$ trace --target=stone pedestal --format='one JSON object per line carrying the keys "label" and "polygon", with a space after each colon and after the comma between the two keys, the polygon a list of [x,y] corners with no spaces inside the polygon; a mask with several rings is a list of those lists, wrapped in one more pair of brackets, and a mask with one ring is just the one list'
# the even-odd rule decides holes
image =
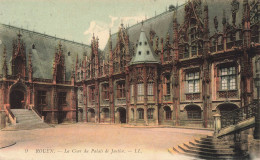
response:
{"label": "stone pedestal", "polygon": [[214,116],[213,114],[214,120],[214,134],[217,134],[221,128],[221,118],[220,120],[221,116],[220,114],[215,114]]}

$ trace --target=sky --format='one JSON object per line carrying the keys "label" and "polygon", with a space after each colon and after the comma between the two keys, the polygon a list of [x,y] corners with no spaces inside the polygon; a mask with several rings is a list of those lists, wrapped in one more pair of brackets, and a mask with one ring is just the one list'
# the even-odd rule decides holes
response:
{"label": "sky", "polygon": [[109,37],[109,31],[110,29],[112,34],[117,32],[121,23],[125,26],[131,26],[143,20],[148,19],[168,10],[169,5],[182,5],[186,0],[0,0],[0,23],[5,24],[10,24],[10,25],[58,37],[90,45],[91,39],[94,32],[94,35],[99,37],[100,49],[104,48]]}

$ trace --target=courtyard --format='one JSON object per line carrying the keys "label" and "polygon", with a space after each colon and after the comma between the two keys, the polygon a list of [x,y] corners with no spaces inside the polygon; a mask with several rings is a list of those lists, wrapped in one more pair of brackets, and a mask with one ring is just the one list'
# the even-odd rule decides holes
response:
{"label": "courtyard", "polygon": [[66,159],[98,160],[107,159],[116,160],[137,159],[147,160],[156,159],[162,160],[183,159],[192,159],[188,157],[176,156],[171,155],[168,151],[169,148],[196,138],[212,134],[212,131],[204,130],[199,130],[179,128],[174,128],[132,127],[121,125],[98,125],[92,124],[79,123],[75,124],[59,125],[52,128],[28,130],[8,131],[0,131],[1,144],[9,142],[15,145],[0,149],[0,160],[22,160],[59,159],[57,160]]}

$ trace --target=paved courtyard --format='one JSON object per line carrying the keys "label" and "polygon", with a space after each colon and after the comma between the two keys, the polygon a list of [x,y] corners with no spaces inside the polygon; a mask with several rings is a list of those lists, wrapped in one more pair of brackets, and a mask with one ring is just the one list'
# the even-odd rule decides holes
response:
{"label": "paved courtyard", "polygon": [[49,160],[53,159],[62,160],[66,159],[99,160],[107,159],[116,160],[128,160],[126,159],[136,160],[141,159],[146,160],[191,159],[185,157],[173,156],[168,153],[168,148],[172,147],[176,145],[193,139],[194,138],[212,134],[212,131],[202,130],[196,130],[176,128],[127,128],[126,126],[114,125],[99,125],[79,123],[78,124],[58,125],[54,128],[13,131],[0,131],[0,143],[8,141],[12,142],[16,142],[16,144],[6,148],[0,149],[0,160],[38,160],[45,159]]}

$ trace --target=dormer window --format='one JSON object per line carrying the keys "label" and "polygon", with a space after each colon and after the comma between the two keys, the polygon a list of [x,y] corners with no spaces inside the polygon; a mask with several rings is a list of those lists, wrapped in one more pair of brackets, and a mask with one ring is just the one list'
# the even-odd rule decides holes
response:
{"label": "dormer window", "polygon": [[32,47],[32,49],[35,49],[35,44],[33,44]]}
{"label": "dormer window", "polygon": [[141,55],[141,51],[139,51],[138,54]]}
{"label": "dormer window", "polygon": [[149,55],[149,51],[147,51],[147,55]]}
{"label": "dormer window", "polygon": [[70,56],[70,50],[68,53],[68,56]]}
{"label": "dormer window", "polygon": [[145,42],[145,45],[147,45],[147,42]]}
{"label": "dormer window", "polygon": [[142,44],[142,42],[139,42],[140,47]]}

